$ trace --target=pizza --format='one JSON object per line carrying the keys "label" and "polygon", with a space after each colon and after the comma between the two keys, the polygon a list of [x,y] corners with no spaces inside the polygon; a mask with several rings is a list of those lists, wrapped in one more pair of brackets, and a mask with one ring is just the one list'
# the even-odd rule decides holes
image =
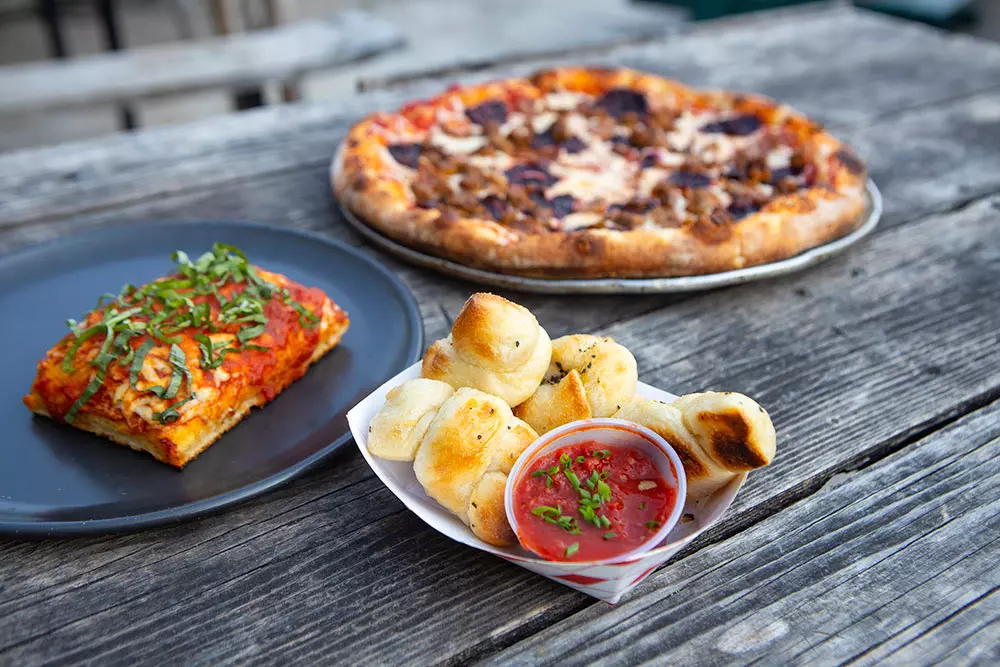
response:
{"label": "pizza", "polygon": [[716,273],[785,259],[849,233],[861,224],[865,205],[866,167],[854,152],[801,113],[760,95],[718,91],[701,91],[655,75],[627,69],[563,68],[543,71],[532,76],[453,88],[434,98],[409,104],[394,113],[375,113],[351,128],[334,161],[333,188],[341,203],[359,219],[395,241],[424,252],[489,271],[543,278],[657,277]]}
{"label": "pizza", "polygon": [[153,455],[157,459],[180,469],[256,407],[268,403],[339,342],[349,325],[349,316],[319,289],[305,287],[283,276],[252,265],[238,249],[217,243],[211,251],[192,261],[183,251],[174,254],[177,272],[141,287],[125,286],[118,295],[106,295],[82,322],[68,321],[70,332],[39,361],[37,376],[24,402],[31,411]]}

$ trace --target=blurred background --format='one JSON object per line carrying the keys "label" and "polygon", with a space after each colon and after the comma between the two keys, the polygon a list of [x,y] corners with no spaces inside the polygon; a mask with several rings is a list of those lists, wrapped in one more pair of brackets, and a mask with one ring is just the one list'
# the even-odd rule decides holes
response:
{"label": "blurred background", "polygon": [[[516,61],[570,48],[595,50],[618,43],[682,32],[699,22],[778,7],[807,4],[790,0],[69,0],[0,0],[0,152],[146,127],[182,122],[235,110],[299,99],[322,100],[366,89],[396,85],[427,74],[447,75],[447,67]],[[880,0],[853,4],[988,38],[1000,40],[1000,0]],[[566,10],[553,13],[553,6],[562,4]],[[556,25],[550,19],[553,14],[563,17]]]}

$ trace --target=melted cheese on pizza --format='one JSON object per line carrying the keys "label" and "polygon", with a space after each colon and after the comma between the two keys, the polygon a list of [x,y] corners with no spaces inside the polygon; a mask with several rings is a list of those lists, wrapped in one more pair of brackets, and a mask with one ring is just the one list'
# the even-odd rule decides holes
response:
{"label": "melted cheese on pizza", "polygon": [[656,108],[640,91],[615,89],[598,94],[561,89],[534,97],[500,96],[466,106],[460,93],[428,106],[413,105],[403,113],[413,122],[398,134],[384,124],[394,169],[402,168],[406,175],[400,177],[418,207],[441,210],[444,215],[494,220],[518,233],[577,230],[598,227],[622,230],[691,224],[698,221],[730,222],[766,206],[778,194],[809,187],[823,176],[802,150],[802,137],[785,127],[789,110],[777,110],[770,116],[718,106],[716,97],[695,95],[675,109]]}

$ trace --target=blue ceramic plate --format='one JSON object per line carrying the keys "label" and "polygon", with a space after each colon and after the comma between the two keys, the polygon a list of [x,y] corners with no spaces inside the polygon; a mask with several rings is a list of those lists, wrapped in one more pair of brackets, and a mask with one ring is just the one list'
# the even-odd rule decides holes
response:
{"label": "blue ceramic plate", "polygon": [[[297,475],[350,441],[345,412],[379,385],[417,360],[422,352],[422,325],[415,299],[400,279],[358,250],[320,236],[237,222],[201,222],[197,223],[147,223],[67,237],[0,257],[0,425],[0,532],[28,536],[56,536],[129,530],[196,516],[257,495]],[[308,286],[319,287],[349,314],[351,326],[339,345],[265,408],[255,410],[180,472],[147,455],[32,414],[21,403],[34,378],[37,361],[66,333],[65,318],[80,318],[103,292],[117,292],[124,283],[143,284],[171,270],[170,254],[178,248],[196,257],[218,240],[241,248],[252,262]]]}

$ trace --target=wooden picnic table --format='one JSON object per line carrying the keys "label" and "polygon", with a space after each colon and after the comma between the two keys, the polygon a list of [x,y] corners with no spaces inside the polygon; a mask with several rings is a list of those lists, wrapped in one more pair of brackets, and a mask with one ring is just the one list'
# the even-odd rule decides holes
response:
{"label": "wooden picnic table", "polygon": [[[486,554],[455,544],[417,520],[374,476],[351,447],[279,490],[205,519],[126,535],[54,541],[0,540],[0,664],[59,663],[129,664],[304,663],[671,663],[982,663],[1000,661],[1000,277],[1000,46],[842,7],[726,20],[659,42],[620,46],[585,60],[643,68],[701,85],[753,90],[778,97],[823,121],[864,155],[885,198],[886,215],[873,237],[846,254],[798,275],[704,293],[679,296],[512,296],[532,309],[553,336],[582,331],[610,335],[635,352],[643,381],[680,393],[709,388],[742,391],[769,408],[779,433],[775,464],[754,474],[722,521],[613,608]],[[364,248],[406,279],[420,302],[428,341],[443,335],[473,286],[399,263],[366,246],[338,217],[328,183],[328,161],[347,128],[365,113],[441,87],[441,79],[416,81],[326,103],[272,108],[126,136],[0,156],[0,250],[100,225],[163,219],[246,219],[321,232]],[[464,81],[533,68],[532,63],[452,76]]]}

